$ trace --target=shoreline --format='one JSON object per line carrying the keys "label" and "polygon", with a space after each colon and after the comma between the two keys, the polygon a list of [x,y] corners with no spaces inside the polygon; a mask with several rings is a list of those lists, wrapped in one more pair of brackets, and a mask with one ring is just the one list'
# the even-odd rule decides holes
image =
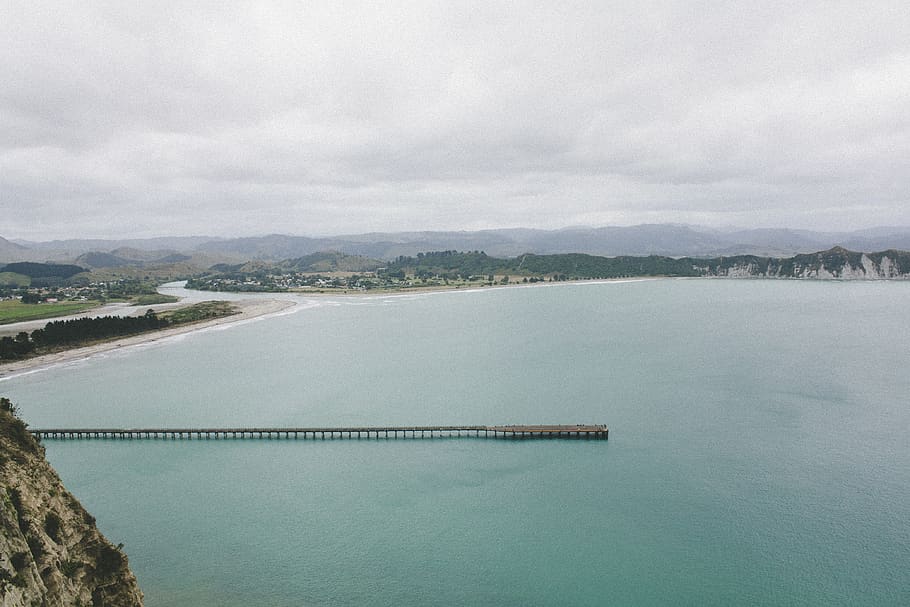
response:
{"label": "shoreline", "polygon": [[[481,292],[491,290],[519,288],[552,287],[560,285],[576,285],[622,283],[650,281],[676,277],[658,276],[639,276],[634,277],[577,279],[559,281],[539,281],[534,283],[512,282],[505,284],[495,283],[491,285],[486,283],[467,285],[438,285],[413,287],[393,289],[380,288],[367,290],[345,289],[324,289],[318,290],[294,289],[276,293],[283,293],[308,297],[314,297],[351,296],[356,297],[409,295],[466,292]],[[209,291],[198,291],[204,293],[209,293]]]}
{"label": "shoreline", "polygon": [[297,305],[295,301],[285,300],[252,299],[231,301],[229,303],[238,309],[238,313],[232,315],[116,339],[25,359],[0,364],[0,381],[17,376],[42,370],[59,365],[86,359],[98,354],[159,341],[178,335],[186,334],[216,326],[232,324],[281,312]]}
{"label": "shoreline", "polygon": [[[86,359],[96,355],[125,348],[151,343],[179,335],[191,333],[216,326],[236,323],[277,313],[296,306],[300,303],[289,299],[257,299],[215,300],[211,301],[226,301],[240,310],[237,314],[116,339],[34,357],[0,364],[0,381],[61,365]],[[577,285],[652,281],[666,277],[627,277],[629,278],[586,279],[552,282],[498,284],[475,286],[448,286],[438,285],[405,289],[357,291],[292,291],[277,293],[262,292],[257,294],[266,295],[289,294],[302,297],[311,297],[315,299],[335,297],[391,297],[456,293],[473,293],[505,289],[554,287],[564,285]],[[157,309],[171,309],[187,304],[181,302],[148,306]],[[89,312],[77,316],[92,316]],[[54,318],[39,322],[47,322],[61,318]]]}

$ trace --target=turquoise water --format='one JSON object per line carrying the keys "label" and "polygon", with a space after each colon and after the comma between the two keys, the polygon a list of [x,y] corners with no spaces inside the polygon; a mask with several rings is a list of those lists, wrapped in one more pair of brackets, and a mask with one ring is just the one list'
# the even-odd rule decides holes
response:
{"label": "turquoise water", "polygon": [[510,441],[477,439],[67,442],[47,441],[48,457],[113,542],[123,542],[150,607],[186,605],[484,605],[623,604],[910,605],[910,448],[908,283],[661,280],[373,298],[325,299],[289,314],[123,352],[0,382],[32,426],[312,425],[494,423],[607,423],[610,441]]}

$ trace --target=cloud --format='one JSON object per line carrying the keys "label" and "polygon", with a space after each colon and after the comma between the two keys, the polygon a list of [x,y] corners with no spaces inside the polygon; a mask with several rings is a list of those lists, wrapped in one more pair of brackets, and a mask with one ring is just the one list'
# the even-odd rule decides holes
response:
{"label": "cloud", "polygon": [[392,7],[355,3],[156,3],[129,7],[118,3],[12,3],[0,9],[0,79],[0,208],[3,236],[40,237],[269,232],[333,233],[375,230],[440,229],[675,221],[832,229],[910,222],[910,112],[910,17],[901,3],[577,3],[396,3]]}

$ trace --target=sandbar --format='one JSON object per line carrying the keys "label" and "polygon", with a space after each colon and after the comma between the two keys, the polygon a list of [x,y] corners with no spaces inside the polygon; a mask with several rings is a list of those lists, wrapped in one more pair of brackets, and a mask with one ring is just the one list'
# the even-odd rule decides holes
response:
{"label": "sandbar", "polygon": [[157,341],[177,335],[189,333],[215,326],[233,323],[280,312],[297,304],[293,301],[281,300],[248,299],[228,302],[240,311],[236,314],[165,329],[97,343],[89,345],[0,364],[0,379],[65,363],[81,360],[100,353]]}

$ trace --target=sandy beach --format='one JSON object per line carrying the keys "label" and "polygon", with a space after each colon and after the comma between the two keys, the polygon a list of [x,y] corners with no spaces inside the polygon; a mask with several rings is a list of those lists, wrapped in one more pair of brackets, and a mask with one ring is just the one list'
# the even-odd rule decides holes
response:
{"label": "sandy beach", "polygon": [[27,372],[87,358],[96,354],[152,342],[178,335],[194,332],[214,326],[228,324],[279,312],[296,305],[294,301],[253,299],[229,302],[239,310],[238,314],[141,334],[40,356],[27,359],[0,364],[0,379]]}

